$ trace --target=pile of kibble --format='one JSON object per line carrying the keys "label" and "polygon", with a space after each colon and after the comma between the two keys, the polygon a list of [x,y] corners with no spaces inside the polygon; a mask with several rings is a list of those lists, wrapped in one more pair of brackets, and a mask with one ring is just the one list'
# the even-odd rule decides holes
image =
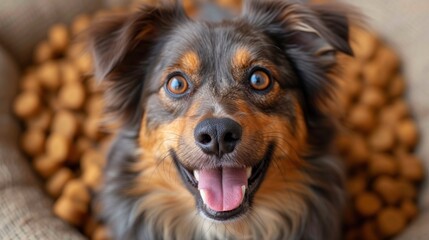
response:
{"label": "pile of kibble", "polygon": [[[345,239],[388,239],[400,233],[418,213],[416,202],[418,191],[418,184],[423,180],[423,172],[420,160],[412,153],[418,141],[418,131],[404,97],[405,82],[400,72],[400,65],[397,55],[372,33],[355,28],[352,34],[354,41],[355,58],[340,56],[340,60],[344,66],[341,72],[335,75],[340,89],[338,96],[342,111],[338,115],[342,128],[336,142],[338,151],[347,168],[347,188],[349,199],[344,224]],[[35,170],[44,180],[46,190],[55,200],[53,212],[59,217],[75,226],[92,239],[108,239],[108,230],[101,225],[95,217],[99,208],[93,199],[102,181],[102,168],[105,162],[104,155],[108,147],[110,127],[102,125],[103,105],[102,90],[91,75],[93,62],[80,43],[71,44],[73,38],[89,26],[93,18],[83,15],[76,18],[69,28],[62,24],[53,26],[48,33],[47,39],[38,45],[34,53],[34,65],[27,69],[20,82],[20,92],[15,101],[14,108],[15,114],[24,122],[24,132],[21,138],[21,149],[28,155]],[[94,16],[107,14],[103,12]]]}

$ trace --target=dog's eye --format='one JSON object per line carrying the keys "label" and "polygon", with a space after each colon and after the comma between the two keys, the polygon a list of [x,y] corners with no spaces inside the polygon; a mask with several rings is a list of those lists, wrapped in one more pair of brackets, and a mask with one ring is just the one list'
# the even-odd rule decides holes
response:
{"label": "dog's eye", "polygon": [[265,72],[260,70],[256,70],[258,71],[253,72],[249,79],[251,87],[255,90],[262,91],[267,89],[271,84],[271,79],[269,75]]}
{"label": "dog's eye", "polygon": [[166,85],[169,92],[175,95],[180,95],[185,93],[188,89],[188,83],[186,79],[184,77],[180,76],[173,76],[168,80],[167,85]]}

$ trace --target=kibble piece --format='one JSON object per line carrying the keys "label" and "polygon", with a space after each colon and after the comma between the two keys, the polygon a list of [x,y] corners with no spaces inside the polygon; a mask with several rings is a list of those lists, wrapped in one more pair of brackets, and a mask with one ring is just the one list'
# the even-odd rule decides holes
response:
{"label": "kibble piece", "polygon": [[376,120],[374,112],[368,107],[364,105],[359,105],[351,109],[347,121],[351,126],[353,128],[360,131],[367,132],[371,131],[376,125]]}
{"label": "kibble piece", "polygon": [[372,149],[378,152],[388,151],[389,150],[393,148],[395,143],[395,136],[393,132],[393,130],[388,127],[384,126],[380,126],[379,128],[374,131],[371,135],[369,139],[369,144]]}
{"label": "kibble piece", "polygon": [[398,179],[398,188],[402,195],[402,198],[405,199],[411,200],[416,199],[417,193],[416,187],[410,182],[408,180],[404,179]]}
{"label": "kibble piece", "polygon": [[370,221],[366,222],[365,222],[362,227],[362,236],[364,240],[378,240],[380,239],[380,235],[379,237],[376,227],[376,225],[374,222]]}
{"label": "kibble piece", "polygon": [[98,226],[97,223],[96,219],[93,218],[95,217],[89,216],[86,220],[84,226],[84,234],[87,236],[92,236],[97,226]]}
{"label": "kibble piece", "polygon": [[30,156],[34,157],[39,155],[42,154],[45,147],[45,141],[46,137],[44,132],[40,129],[35,128],[33,129],[28,129],[23,135],[21,141],[21,145],[24,152]]}
{"label": "kibble piece", "polygon": [[397,174],[398,170],[398,165],[397,161],[387,154],[375,154],[371,156],[369,168],[369,172],[371,176],[388,175],[393,176]]}
{"label": "kibble piece", "polygon": [[408,119],[402,121],[398,123],[396,130],[396,134],[400,142],[404,145],[410,149],[414,149],[417,143],[419,137],[418,135],[418,131],[416,125],[412,120]]}
{"label": "kibble piece", "polygon": [[381,88],[385,88],[387,85],[389,81],[388,74],[390,73],[387,73],[385,68],[383,67],[378,63],[374,61],[373,61],[365,65],[363,72],[363,77],[365,81],[366,84],[372,87]]}
{"label": "kibble piece", "polygon": [[361,165],[367,163],[368,160],[370,155],[370,151],[368,146],[363,137],[359,135],[355,134],[357,135],[353,135],[351,142],[352,147],[353,146],[349,151],[346,157],[348,163],[351,167]]}
{"label": "kibble piece", "polygon": [[381,195],[385,202],[389,204],[396,204],[401,199],[402,195],[400,191],[399,190],[398,185],[396,180],[390,177],[385,176],[381,176],[376,179],[373,185],[374,190]]}
{"label": "kibble piece", "polygon": [[358,174],[348,179],[346,184],[347,188],[347,192],[349,196],[354,197],[364,192],[366,188],[367,184],[367,176],[363,174]]}
{"label": "kibble piece", "polygon": [[360,79],[346,79],[345,81],[347,80],[347,82],[345,82],[345,91],[349,98],[352,99],[353,99],[359,96],[362,91],[363,87],[363,85]]}
{"label": "kibble piece", "polygon": [[101,168],[101,166],[103,166],[104,161],[104,157],[102,153],[101,152],[94,149],[89,148],[85,150],[81,158],[81,167],[83,170],[84,171],[89,168],[94,167]]}
{"label": "kibble piece", "polygon": [[90,195],[88,190],[84,183],[79,179],[75,179],[70,181],[66,184],[66,185],[63,191],[62,196],[68,197],[71,200],[80,202],[84,204],[88,204],[90,200]]}
{"label": "kibble piece", "polygon": [[391,79],[389,78],[395,73],[396,73],[399,67],[400,62],[398,57],[396,53],[390,48],[385,45],[383,46],[378,49],[376,58],[379,63],[379,65],[383,67],[383,68],[386,73],[387,78]]}
{"label": "kibble piece", "polygon": [[29,72],[24,75],[20,81],[20,89],[24,91],[29,91],[40,92],[41,90],[41,85],[39,80],[37,76],[38,75],[33,72]]}
{"label": "kibble piece", "polygon": [[90,115],[97,117],[99,117],[103,114],[104,108],[104,100],[103,95],[99,94],[93,94],[89,99],[86,104],[86,112]]}
{"label": "kibble piece", "polygon": [[400,208],[400,209],[403,214],[407,219],[408,221],[412,220],[416,217],[418,213],[418,209],[415,203],[415,202],[409,200],[405,200],[401,203]]}
{"label": "kibble piece", "polygon": [[73,179],[73,173],[70,169],[66,168],[62,168],[52,176],[48,181],[46,185],[46,189],[47,191],[52,197],[57,198],[61,193],[66,184],[72,179]]}
{"label": "kibble piece", "polygon": [[57,63],[53,61],[43,63],[38,70],[38,78],[41,82],[42,86],[48,90],[53,91],[57,90],[60,85],[60,72],[59,67]]}
{"label": "kibble piece", "polygon": [[83,14],[78,16],[74,19],[74,20],[71,27],[71,31],[73,35],[78,35],[89,27],[91,23],[91,17],[85,14]]}
{"label": "kibble piece", "polygon": [[81,77],[79,72],[77,68],[72,64],[68,62],[64,62],[61,66],[61,73],[62,79],[64,84],[76,82],[81,80]]}
{"label": "kibble piece", "polygon": [[395,129],[398,123],[398,122],[404,119],[409,116],[409,112],[407,104],[403,100],[399,99],[395,101],[390,105],[386,107],[381,110],[380,118],[383,125],[386,125],[393,126]]}
{"label": "kibble piece", "polygon": [[52,132],[54,132],[62,135],[66,137],[70,140],[72,140],[77,133],[78,132],[79,124],[77,119],[75,115],[71,112],[66,110],[61,110],[63,111],[59,111],[55,114],[52,126]]}
{"label": "kibble piece", "polygon": [[74,82],[72,83],[68,83],[64,85],[63,86],[60,90],[58,97],[58,100],[63,107],[69,109],[73,110],[77,110],[81,109],[85,101],[85,90],[82,84],[78,82]]}
{"label": "kibble piece", "polygon": [[34,56],[34,61],[39,64],[49,60],[53,58],[54,56],[54,52],[50,44],[46,41],[43,41],[37,45],[35,49]]}
{"label": "kibble piece", "polygon": [[18,95],[14,102],[14,107],[13,105],[14,112],[17,116],[23,119],[27,119],[36,115],[37,115],[42,107],[42,105],[40,97],[37,92],[33,91],[26,91]]}
{"label": "kibble piece", "polygon": [[43,110],[42,110],[35,116],[27,121],[26,122],[28,127],[31,128],[36,128],[45,131],[49,128],[52,120],[52,113],[49,109],[45,109]]}
{"label": "kibble piece", "polygon": [[406,221],[406,219],[403,213],[399,210],[395,208],[391,207],[383,209],[378,215],[377,218],[377,223],[379,231],[384,237],[388,237],[393,236],[397,234],[402,231],[405,227]]}
{"label": "kibble piece", "polygon": [[371,87],[370,87],[364,90],[361,97],[361,103],[376,110],[379,109],[385,105],[386,101],[386,97],[384,93],[379,88]]}
{"label": "kibble piece", "polygon": [[364,62],[373,58],[375,54],[375,50],[378,48],[379,44],[380,43],[375,34],[365,29],[356,26],[351,28],[351,36],[353,36],[353,40],[351,42],[356,58]]}
{"label": "kibble piece", "polygon": [[46,147],[46,152],[48,156],[56,161],[60,162],[64,162],[67,158],[70,150],[70,140],[65,136],[61,134],[57,133],[51,133],[47,140]]}
{"label": "kibble piece", "polygon": [[62,24],[56,24],[49,30],[48,35],[49,42],[53,49],[57,52],[61,53],[65,51],[69,43],[69,35],[68,30],[66,25]]}
{"label": "kibble piece", "polygon": [[423,166],[421,162],[418,158],[411,155],[406,155],[404,156],[400,156],[399,159],[399,163],[400,175],[404,178],[410,181],[415,182],[419,182],[423,180],[424,175]]}
{"label": "kibble piece", "polygon": [[85,184],[89,187],[94,190],[98,188],[101,182],[102,173],[100,168],[96,166],[90,166],[83,171],[82,179]]}
{"label": "kibble piece", "polygon": [[82,224],[85,216],[88,210],[87,211],[87,206],[80,204],[82,203],[75,202],[70,199],[66,197],[61,197],[55,202],[54,209],[54,213],[59,217],[69,223],[73,225],[78,226]]}
{"label": "kibble piece", "polygon": [[91,73],[93,68],[92,61],[92,59],[90,55],[86,53],[87,54],[81,54],[76,58],[75,63],[75,64],[81,73],[82,74],[86,74],[84,75]]}
{"label": "kibble piece", "polygon": [[110,240],[111,238],[107,228],[103,226],[98,226],[95,230],[92,236],[92,239],[95,240]]}
{"label": "kibble piece", "polygon": [[365,217],[368,217],[373,216],[381,209],[382,205],[380,198],[376,195],[370,192],[366,192],[361,194],[356,197],[355,207],[359,214]]}
{"label": "kibble piece", "polygon": [[84,123],[83,129],[85,136],[93,140],[95,140],[99,139],[101,135],[100,130],[100,119],[97,117],[91,117],[87,119],[86,120]]}
{"label": "kibble piece", "polygon": [[62,163],[55,160],[45,155],[41,155],[33,160],[33,166],[39,175],[41,175],[44,179],[49,178],[55,173],[62,167]]}
{"label": "kibble piece", "polygon": [[388,92],[389,96],[392,98],[396,98],[400,97],[404,94],[405,90],[405,80],[404,80],[402,75],[398,74],[393,78],[393,79],[389,85]]}
{"label": "kibble piece", "polygon": [[93,144],[90,140],[84,137],[79,137],[76,141],[71,148],[68,160],[69,163],[73,165],[78,165],[81,161],[82,156],[84,152],[85,151],[89,148],[91,148]]}

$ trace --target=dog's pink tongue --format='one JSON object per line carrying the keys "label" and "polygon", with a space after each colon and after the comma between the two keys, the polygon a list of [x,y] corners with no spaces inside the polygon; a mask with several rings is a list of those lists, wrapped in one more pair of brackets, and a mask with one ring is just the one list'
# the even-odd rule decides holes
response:
{"label": "dog's pink tongue", "polygon": [[245,168],[220,168],[216,169],[207,169],[199,171],[199,177],[198,188],[206,205],[211,209],[217,211],[229,211],[239,207],[243,198],[243,193],[242,186],[247,186],[247,176]]}

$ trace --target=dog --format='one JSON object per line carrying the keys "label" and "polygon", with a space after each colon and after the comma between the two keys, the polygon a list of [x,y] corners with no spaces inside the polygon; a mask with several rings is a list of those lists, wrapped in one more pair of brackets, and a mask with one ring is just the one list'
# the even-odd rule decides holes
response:
{"label": "dog", "polygon": [[241,15],[220,21],[192,20],[178,3],[166,3],[159,6],[144,6],[134,13],[120,15],[98,22],[89,32],[89,44],[95,63],[95,74],[106,86],[107,111],[122,123],[109,152],[104,184],[100,197],[102,204],[102,217],[110,228],[114,239],[340,239],[344,199],[343,170],[340,162],[328,156],[336,124],[323,106],[330,100],[335,84],[328,76],[337,66],[336,53],[352,54],[348,38],[349,21],[342,8],[320,5],[312,5],[289,0],[246,1]]}

